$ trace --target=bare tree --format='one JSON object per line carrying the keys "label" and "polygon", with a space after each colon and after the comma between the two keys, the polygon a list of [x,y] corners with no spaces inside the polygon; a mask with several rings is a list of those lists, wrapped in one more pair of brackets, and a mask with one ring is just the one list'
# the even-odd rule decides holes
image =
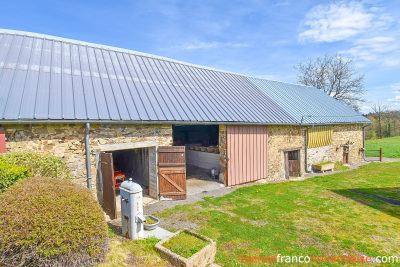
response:
{"label": "bare tree", "polygon": [[298,83],[315,87],[323,91],[336,99],[341,101],[349,106],[358,110],[359,103],[364,102],[363,95],[365,91],[364,84],[364,74],[360,75],[358,73],[353,66],[353,58],[345,58],[337,54],[333,55],[325,54],[325,57],[319,57],[314,60],[310,60],[305,63],[299,63],[295,68],[299,71],[298,78]]}
{"label": "bare tree", "polygon": [[378,126],[378,137],[381,138],[383,137],[382,130],[383,127],[382,126],[383,120],[385,119],[385,115],[388,113],[389,107],[388,105],[380,103],[379,103],[372,105],[371,108],[374,111]]}

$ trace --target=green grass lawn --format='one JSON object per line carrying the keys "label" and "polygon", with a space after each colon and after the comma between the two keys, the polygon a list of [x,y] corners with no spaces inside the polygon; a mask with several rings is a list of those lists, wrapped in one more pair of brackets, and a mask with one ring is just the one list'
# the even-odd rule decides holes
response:
{"label": "green grass lawn", "polygon": [[383,152],[383,157],[394,158],[400,158],[400,136],[396,136],[396,137],[385,138],[379,139],[374,139],[366,140],[365,142],[365,146],[367,150],[366,155],[368,157],[379,157],[379,152],[377,151],[372,151],[368,152],[368,150],[379,150],[382,146]]}
{"label": "green grass lawn", "polygon": [[[346,253],[353,255],[366,255],[374,257],[381,255],[393,255],[400,256],[400,207],[383,201],[348,191],[351,189],[400,200],[400,162],[386,164],[374,163],[364,166],[357,170],[343,172],[332,175],[316,177],[303,181],[296,181],[273,184],[267,184],[241,188],[225,196],[217,198],[210,197],[194,204],[179,206],[156,215],[169,222],[175,218],[197,224],[199,232],[217,241],[217,249],[216,263],[225,266],[234,266],[242,256],[270,256],[279,254],[288,256],[315,255],[321,256],[325,254],[340,256]],[[172,227],[179,228],[179,221]],[[241,262],[241,266],[247,265]],[[320,266],[325,264],[314,264]]]}

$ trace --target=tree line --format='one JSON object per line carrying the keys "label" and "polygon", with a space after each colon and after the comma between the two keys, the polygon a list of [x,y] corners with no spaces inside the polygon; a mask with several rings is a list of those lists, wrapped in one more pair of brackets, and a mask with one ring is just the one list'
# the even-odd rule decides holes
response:
{"label": "tree line", "polygon": [[366,114],[367,118],[371,120],[372,124],[366,128],[366,139],[381,138],[389,137],[400,136],[400,110],[392,110],[389,105],[378,103],[380,104],[375,104],[371,106],[372,112]]}

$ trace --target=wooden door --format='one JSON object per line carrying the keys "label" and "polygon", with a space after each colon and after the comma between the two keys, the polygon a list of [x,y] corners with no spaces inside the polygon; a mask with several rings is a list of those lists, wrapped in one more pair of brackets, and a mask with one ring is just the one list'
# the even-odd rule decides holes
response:
{"label": "wooden door", "polygon": [[298,177],[300,176],[300,172],[299,155],[299,151],[297,150],[295,151],[291,151],[287,152],[288,168],[288,175],[292,177]]}
{"label": "wooden door", "polygon": [[158,157],[159,165],[160,194],[160,196],[167,198],[178,199],[186,199],[186,167],[185,146],[161,146],[157,149],[159,149],[159,159]]}
{"label": "wooden door", "polygon": [[268,137],[267,126],[261,125],[227,125],[227,172],[225,184],[229,186],[250,182],[267,177],[268,175],[268,158],[267,153]]}
{"label": "wooden door", "polygon": [[103,208],[105,212],[111,219],[117,219],[116,204],[115,188],[114,179],[114,170],[112,153],[108,153],[102,152],[101,155],[101,167],[103,186]]}

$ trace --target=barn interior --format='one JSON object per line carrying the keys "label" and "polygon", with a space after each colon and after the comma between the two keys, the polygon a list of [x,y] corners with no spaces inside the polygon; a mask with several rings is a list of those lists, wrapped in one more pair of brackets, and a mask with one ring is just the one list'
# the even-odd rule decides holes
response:
{"label": "barn interior", "polygon": [[150,184],[150,159],[149,154],[150,150],[155,148],[147,147],[142,148],[138,148],[126,150],[122,150],[112,151],[113,162],[114,168],[114,175],[115,183],[116,187],[115,193],[116,197],[116,206],[117,212],[119,215],[121,208],[120,191],[117,187],[123,180],[116,178],[122,174],[126,177],[123,179],[128,181],[130,177],[135,182],[141,185],[143,192],[143,203],[146,204],[154,200],[154,197],[151,197],[149,192]]}
{"label": "barn interior", "polygon": [[139,183],[142,187],[145,192],[149,187],[149,148],[137,148],[135,149],[112,151],[114,167],[114,172],[120,172],[125,176],[125,180],[132,178],[134,182]]}
{"label": "barn interior", "polygon": [[[218,181],[218,174],[220,170],[219,141],[219,125],[175,125],[173,128],[173,144],[176,146],[186,146],[187,189],[188,195],[199,193],[198,190],[207,191],[210,181]],[[211,171],[214,167],[216,176],[211,178]],[[212,187],[216,187],[213,183]]]}

